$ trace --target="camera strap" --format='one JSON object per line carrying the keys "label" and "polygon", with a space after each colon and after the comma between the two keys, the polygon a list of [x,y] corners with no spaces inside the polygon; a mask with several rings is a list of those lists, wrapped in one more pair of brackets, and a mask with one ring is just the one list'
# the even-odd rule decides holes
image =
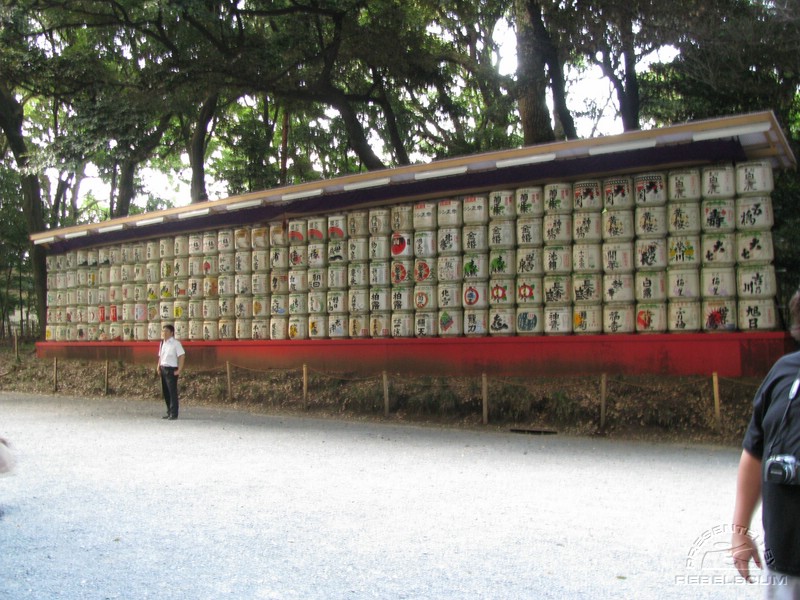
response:
{"label": "camera strap", "polygon": [[797,374],[789,391],[788,401],[775,435],[769,449],[767,456],[772,456],[772,451],[780,437],[778,434],[783,432],[788,414],[793,401],[800,390],[800,369]]}

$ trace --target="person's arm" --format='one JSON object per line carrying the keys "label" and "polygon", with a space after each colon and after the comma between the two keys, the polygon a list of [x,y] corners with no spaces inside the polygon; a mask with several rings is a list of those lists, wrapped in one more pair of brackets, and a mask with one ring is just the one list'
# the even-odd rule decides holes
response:
{"label": "person's arm", "polygon": [[178,367],[174,372],[176,376],[179,375],[182,371],[184,366],[185,360],[185,353],[178,356]]}
{"label": "person's arm", "polygon": [[758,567],[762,569],[762,563],[756,546],[752,538],[748,533],[752,517],[758,505],[761,495],[761,460],[750,454],[747,450],[743,450],[740,460],[737,477],[736,496],[733,518],[733,529],[731,550],[735,566],[740,574],[748,581],[752,581],[749,570],[749,563],[751,558]]}

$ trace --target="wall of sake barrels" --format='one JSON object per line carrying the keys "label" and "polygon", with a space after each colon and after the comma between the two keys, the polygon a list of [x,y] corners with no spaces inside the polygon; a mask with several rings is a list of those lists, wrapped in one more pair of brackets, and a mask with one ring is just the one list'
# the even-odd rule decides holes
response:
{"label": "wall of sake barrels", "polygon": [[769,163],[756,161],[666,172],[653,172],[503,190],[231,228],[68,252],[47,257],[47,339],[57,341],[158,340],[162,323],[174,323],[177,338],[192,340],[237,340],[542,335],[763,331],[777,328],[774,252],[771,233],[773,176]]}

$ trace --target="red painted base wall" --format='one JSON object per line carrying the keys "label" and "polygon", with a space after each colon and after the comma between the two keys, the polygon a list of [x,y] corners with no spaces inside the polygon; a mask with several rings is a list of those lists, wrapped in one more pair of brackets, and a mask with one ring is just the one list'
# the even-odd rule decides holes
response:
{"label": "red painted base wall", "polygon": [[[778,357],[796,349],[794,341],[784,332],[749,333],[565,336],[403,339],[376,339],[183,342],[187,352],[187,367],[206,368],[224,365],[227,361],[238,366],[257,368],[300,368],[304,364],[313,369],[342,372],[371,373],[381,372],[438,375],[475,375],[481,373],[498,376],[535,376],[609,374],[709,375],[715,372],[724,377],[763,377]],[[119,360],[131,363],[155,363],[159,342],[42,342],[37,344],[37,357],[94,360]]]}

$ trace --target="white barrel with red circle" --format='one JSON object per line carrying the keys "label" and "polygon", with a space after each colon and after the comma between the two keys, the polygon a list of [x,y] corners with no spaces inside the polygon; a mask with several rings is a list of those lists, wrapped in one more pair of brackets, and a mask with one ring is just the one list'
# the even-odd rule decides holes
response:
{"label": "white barrel with red circle", "polygon": [[413,268],[413,278],[415,283],[435,283],[437,280],[436,270],[437,264],[437,258],[415,258]]}
{"label": "white barrel with red circle", "polygon": [[515,283],[515,297],[517,305],[527,305],[542,304],[544,301],[542,277],[521,276],[516,278]]}
{"label": "white barrel with red circle", "polygon": [[712,299],[704,299],[701,304],[701,330],[708,332],[732,332],[737,330],[737,303],[735,298],[714,298]]}
{"label": "white barrel with red circle", "polygon": [[641,333],[663,333],[667,331],[668,327],[667,303],[636,303],[636,332]]}
{"label": "white barrel with red circle", "polygon": [[328,233],[327,217],[321,216],[315,216],[307,219],[307,237],[309,244],[321,244],[326,242]]}
{"label": "white barrel with red circle", "polygon": [[308,243],[308,223],[306,219],[291,219],[288,223],[288,237],[290,245],[302,245]]}
{"label": "white barrel with red circle", "polygon": [[493,278],[489,280],[489,307],[515,306],[516,283],[514,278]]}
{"label": "white barrel with red circle", "polygon": [[391,261],[390,270],[391,283],[396,286],[409,285],[414,282],[414,263],[413,259],[396,259]]}
{"label": "white barrel with red circle", "polygon": [[416,311],[423,311],[438,310],[438,291],[436,285],[428,284],[418,284],[414,286],[413,297],[413,306]]}
{"label": "white barrel with red circle", "polygon": [[462,306],[466,309],[486,309],[489,305],[489,285],[487,280],[480,281],[465,281],[462,285]]}
{"label": "white barrel with red circle", "polygon": [[289,267],[293,269],[303,269],[308,268],[308,246],[304,244],[302,245],[289,245]]}

